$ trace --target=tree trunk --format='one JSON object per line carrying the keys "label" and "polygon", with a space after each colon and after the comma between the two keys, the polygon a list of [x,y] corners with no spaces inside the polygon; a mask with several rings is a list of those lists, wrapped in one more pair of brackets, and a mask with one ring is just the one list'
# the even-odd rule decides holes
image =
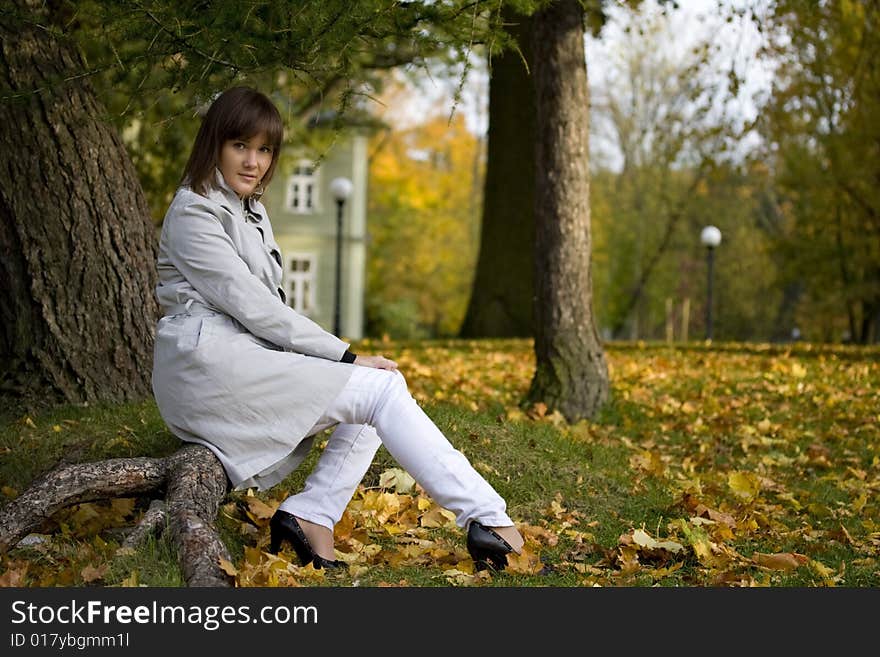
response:
{"label": "tree trunk", "polygon": [[0,147],[5,155],[0,176],[0,388],[19,397],[68,402],[141,399],[149,394],[153,333],[158,307],[155,297],[155,234],[145,197],[123,143],[103,117],[106,113],[85,77],[85,65],[76,48],[54,37],[49,29],[34,27],[51,21],[35,0],[14,0],[15,9],[0,16]]}
{"label": "tree trunk", "polygon": [[516,38],[523,55],[508,49],[491,62],[489,99],[488,153],[481,227],[480,247],[471,296],[460,332],[461,337],[520,337],[533,335],[534,201],[534,135],[535,125],[534,88],[530,70],[532,65],[531,18],[517,14],[506,5],[502,10],[509,32]]}
{"label": "tree trunk", "polygon": [[[5,156],[0,171],[0,393],[33,403],[139,400],[149,395],[153,334],[159,308],[154,296],[156,251],[155,231],[138,177],[120,138],[104,119],[106,113],[85,77],[86,67],[78,51],[43,26],[52,22],[38,0],[14,0],[12,9],[0,13],[0,147]],[[159,520],[165,515],[179,552],[185,579],[189,586],[230,586],[232,580],[220,569],[219,558],[230,558],[213,525],[228,483],[222,465],[207,448],[189,445],[167,459],[133,458],[63,466],[38,479],[22,495],[0,508],[0,553],[5,552],[61,508],[85,501],[166,491],[166,511],[152,512],[133,538],[141,538],[165,525]]]}
{"label": "tree trunk", "polygon": [[537,104],[536,177],[536,318],[535,339],[536,369],[527,400],[544,402],[548,408],[559,410],[569,422],[593,416],[607,399],[609,386],[607,366],[592,312],[590,211],[589,206],[588,93],[584,46],[583,10],[577,0],[558,0],[534,16],[535,37],[534,68]]}

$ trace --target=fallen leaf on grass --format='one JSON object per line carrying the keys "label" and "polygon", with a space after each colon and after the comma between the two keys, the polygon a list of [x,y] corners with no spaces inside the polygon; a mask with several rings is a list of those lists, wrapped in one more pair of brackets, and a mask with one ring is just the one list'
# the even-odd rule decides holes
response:
{"label": "fallen leaf on grass", "polygon": [[527,524],[521,524],[517,527],[526,541],[532,541],[538,544],[543,544],[549,546],[553,546],[557,545],[559,538],[558,534],[546,528],[540,526]]}
{"label": "fallen leaf on grass", "polygon": [[528,416],[533,419],[539,419],[545,416],[548,410],[548,408],[546,404],[542,402],[536,402],[527,412]]}
{"label": "fallen leaf on grass", "polygon": [[89,565],[83,568],[81,572],[81,576],[84,583],[90,583],[101,580],[109,570],[109,564],[103,564],[103,565],[96,567]]}
{"label": "fallen leaf on grass", "polygon": [[0,587],[21,587],[29,566],[28,562],[24,561],[19,561],[13,563],[0,577]]}
{"label": "fallen leaf on grass", "polygon": [[448,583],[457,586],[467,586],[473,584],[475,580],[473,574],[456,568],[451,568],[443,571],[443,575]]}
{"label": "fallen leaf on grass", "polygon": [[416,483],[413,477],[404,470],[397,468],[389,468],[380,475],[379,483],[380,487],[386,489],[393,488],[395,493],[402,494],[410,493],[414,491]]}
{"label": "fallen leaf on grass", "polygon": [[629,458],[630,467],[637,470],[641,470],[657,477],[661,477],[665,474],[666,466],[659,453],[647,450],[643,450]]}
{"label": "fallen leaf on grass", "polygon": [[734,529],[737,525],[736,519],[732,515],[709,508],[706,508],[704,513],[698,514],[716,522],[724,524]]}
{"label": "fallen leaf on grass", "polygon": [[810,559],[804,555],[790,552],[768,554],[755,552],[752,556],[752,561],[756,564],[762,567],[774,570],[781,570],[788,571],[795,570],[802,565],[808,564]]}
{"label": "fallen leaf on grass", "polygon": [[419,521],[421,527],[432,528],[447,526],[448,527],[455,527],[455,514],[439,506],[435,506],[427,512],[421,515]]}
{"label": "fallen leaf on grass", "polygon": [[509,571],[524,574],[536,574],[541,572],[544,566],[540,558],[539,554],[530,550],[528,546],[524,546],[520,555],[512,552],[507,555]]}
{"label": "fallen leaf on grass", "polygon": [[673,553],[677,553],[683,550],[684,546],[678,542],[669,540],[659,541],[653,538],[642,529],[635,529],[632,535],[632,539],[635,544],[639,546],[650,550],[659,549],[666,550]]}
{"label": "fallen leaf on grass", "polygon": [[835,540],[854,546],[857,545],[856,544],[852,537],[844,526],[840,523],[839,529],[831,531],[827,535],[828,539]]}
{"label": "fallen leaf on grass", "polygon": [[760,489],[760,484],[758,479],[753,473],[747,472],[731,472],[728,476],[728,485],[733,492],[739,497],[747,501],[754,499],[757,496]]}
{"label": "fallen leaf on grass", "polygon": [[275,513],[276,509],[256,497],[248,497],[247,502],[249,513],[253,519],[270,519]]}

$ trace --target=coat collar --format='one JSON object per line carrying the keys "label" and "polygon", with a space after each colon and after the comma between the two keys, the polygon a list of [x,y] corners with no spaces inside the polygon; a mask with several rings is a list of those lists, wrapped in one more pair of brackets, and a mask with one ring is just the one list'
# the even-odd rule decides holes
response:
{"label": "coat collar", "polygon": [[229,186],[219,169],[215,169],[215,173],[214,184],[209,186],[207,190],[207,198],[221,205],[226,206],[229,210],[234,211],[234,208],[238,208],[246,220],[256,223],[261,222],[266,215],[265,207],[258,201],[252,198],[248,199],[247,203]]}

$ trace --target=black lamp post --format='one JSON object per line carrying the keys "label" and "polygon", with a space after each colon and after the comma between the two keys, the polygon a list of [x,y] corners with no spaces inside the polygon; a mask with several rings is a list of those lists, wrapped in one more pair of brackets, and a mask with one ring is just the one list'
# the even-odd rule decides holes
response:
{"label": "black lamp post", "polygon": [[344,206],[346,201],[350,196],[353,190],[353,183],[345,177],[339,177],[332,180],[330,184],[330,191],[336,201],[337,208],[336,251],[334,292],[334,314],[333,331],[334,335],[339,336],[341,327],[341,271],[343,226]]}
{"label": "black lamp post", "polygon": [[710,225],[703,228],[700,239],[703,245],[707,247],[707,277],[708,275],[707,288],[706,323],[706,340],[712,340],[712,300],[714,249],[721,243],[721,232],[717,227]]}

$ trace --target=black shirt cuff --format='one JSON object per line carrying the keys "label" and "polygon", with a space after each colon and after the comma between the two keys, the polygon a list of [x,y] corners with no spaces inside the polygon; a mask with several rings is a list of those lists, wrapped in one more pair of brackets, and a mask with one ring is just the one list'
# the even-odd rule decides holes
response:
{"label": "black shirt cuff", "polygon": [[346,349],[339,362],[348,363],[354,363],[356,358],[356,354],[355,354],[350,351]]}

